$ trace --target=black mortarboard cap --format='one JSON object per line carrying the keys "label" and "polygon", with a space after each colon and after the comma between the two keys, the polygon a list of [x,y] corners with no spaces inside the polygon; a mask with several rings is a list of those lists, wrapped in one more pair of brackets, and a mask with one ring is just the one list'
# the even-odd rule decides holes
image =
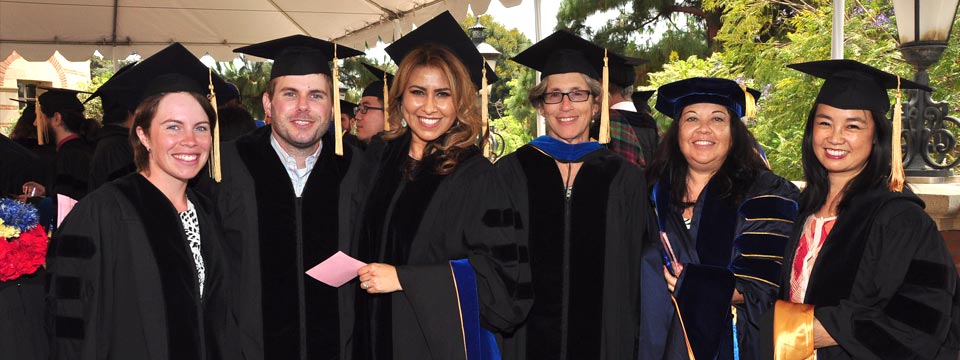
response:
{"label": "black mortarboard cap", "polygon": [[899,80],[899,87],[907,89],[921,89],[932,91],[929,87],[904,79],[900,79],[894,75],[854,60],[842,59],[817,61],[786,65],[791,68],[826,80],[821,87],[815,102],[842,109],[850,110],[855,109],[874,110],[885,115],[890,108],[890,99],[886,89],[897,89]]}
{"label": "black mortarboard cap", "polygon": [[115,79],[123,73],[134,67],[136,63],[129,63],[119,69],[90,96],[84,102],[84,104],[96,98],[101,98],[101,104],[105,112],[117,107],[123,107],[131,111],[135,109],[137,100],[135,96],[131,96],[132,92],[127,89],[118,88]]}
{"label": "black mortarboard cap", "polygon": [[58,112],[71,111],[84,113],[84,106],[77,97],[77,93],[85,93],[90,94],[90,92],[68,89],[44,87],[38,87],[47,91],[38,96],[37,100],[44,111],[51,112]]}
{"label": "black mortarboard cap", "polygon": [[609,63],[609,80],[611,84],[614,84],[622,88],[626,88],[632,86],[636,79],[636,72],[634,67],[643,63],[642,59],[617,55],[619,54],[608,53]]}
{"label": "black mortarboard cap", "polygon": [[[271,79],[281,76],[316,74],[321,73],[332,77],[332,72],[328,62],[332,61],[335,54],[338,59],[342,59],[363,54],[364,53],[352,48],[304,35],[297,34],[235,49],[232,51],[274,60],[271,70]],[[334,50],[336,45],[336,55]]]}
{"label": "black mortarboard cap", "polygon": [[482,70],[486,68],[486,77],[489,85],[499,80],[493,70],[488,66],[476,47],[459,24],[449,12],[445,11],[394,42],[384,49],[395,63],[399,64],[405,56],[418,47],[431,43],[446,47],[463,63],[470,75],[472,81],[478,90],[482,85]]}
{"label": "black mortarboard cap", "polygon": [[[174,43],[142,61],[130,69],[112,78],[111,91],[124,91],[129,92],[129,99],[123,100],[130,103],[125,105],[129,109],[136,109],[140,102],[153,95],[170,92],[192,92],[204,95],[209,95],[209,84],[211,80],[210,69],[188,50],[179,43]],[[214,73],[212,77],[215,92],[220,95],[229,92],[226,82]],[[222,101],[217,104],[222,105]]]}
{"label": "black mortarboard cap", "polygon": [[[743,87],[731,79],[695,77],[669,83],[658,88],[657,93],[656,110],[669,117],[675,119],[686,106],[699,103],[710,103],[724,106],[734,111],[739,119],[749,114],[748,108],[752,108],[760,94],[758,90]],[[753,99],[748,104],[745,91],[750,93]]]}
{"label": "black mortarboard cap", "polygon": [[379,80],[377,80],[367,85],[363,90],[361,97],[372,96],[377,97],[382,99],[384,96],[384,77],[386,77],[387,85],[392,85],[394,75],[390,74],[383,70],[368,64],[364,63],[362,65]]}
{"label": "black mortarboard cap", "polygon": [[340,114],[346,114],[350,116],[351,117],[353,117],[353,112],[357,105],[351,102],[344,100],[339,100],[340,104]]}
{"label": "black mortarboard cap", "polygon": [[[554,33],[538,42],[512,58],[513,61],[541,72],[541,76],[545,77],[553,74],[570,73],[581,73],[599,81],[601,80],[604,54],[605,49],[568,32],[562,30]],[[626,78],[631,78],[627,86],[632,85],[634,76],[626,73],[627,66],[632,73],[632,67],[627,64],[634,62],[608,51],[611,83],[618,84],[626,83]],[[614,64],[619,64],[620,74],[616,75]]]}

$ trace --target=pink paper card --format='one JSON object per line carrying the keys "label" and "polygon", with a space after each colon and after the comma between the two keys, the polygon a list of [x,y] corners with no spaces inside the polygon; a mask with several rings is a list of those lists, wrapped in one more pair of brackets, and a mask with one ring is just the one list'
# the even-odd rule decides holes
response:
{"label": "pink paper card", "polygon": [[57,227],[59,228],[63,220],[76,204],[77,200],[61,194],[57,194]]}
{"label": "pink paper card", "polygon": [[357,276],[357,270],[361,267],[365,266],[366,264],[347,255],[341,251],[338,252],[312,268],[306,272],[306,274],[324,283],[333,287],[339,287]]}

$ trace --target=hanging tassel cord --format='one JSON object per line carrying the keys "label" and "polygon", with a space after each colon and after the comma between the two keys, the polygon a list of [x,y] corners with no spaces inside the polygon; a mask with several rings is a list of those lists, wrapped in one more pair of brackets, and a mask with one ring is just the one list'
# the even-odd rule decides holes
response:
{"label": "hanging tassel cord", "polygon": [[214,110],[214,120],[215,124],[213,127],[213,141],[210,159],[210,176],[219,184],[222,180],[222,175],[220,159],[220,128],[218,111],[216,94],[214,88],[212,77],[212,69],[208,69],[208,85],[209,93],[208,98]]}
{"label": "hanging tassel cord", "polygon": [[892,121],[891,142],[891,171],[889,183],[890,190],[896,192],[902,192],[905,182],[905,172],[903,167],[901,142],[902,124],[902,112],[900,82],[900,78],[898,75],[897,80],[898,83],[895,98],[894,112]]}

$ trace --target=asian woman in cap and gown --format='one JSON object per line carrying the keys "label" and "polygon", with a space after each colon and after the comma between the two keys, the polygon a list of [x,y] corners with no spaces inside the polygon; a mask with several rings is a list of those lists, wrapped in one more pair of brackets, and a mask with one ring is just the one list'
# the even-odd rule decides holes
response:
{"label": "asian woman in cap and gown", "polygon": [[800,196],[800,219],[787,247],[781,281],[780,298],[764,322],[765,357],[783,359],[957,359],[960,342],[960,310],[957,293],[957,274],[953,259],[934,221],[924,212],[924,203],[905,185],[901,153],[900,96],[898,91],[892,122],[886,118],[890,105],[887,88],[931,89],[852,60],[828,60],[788,65],[794,69],[825,80],[806,120],[801,150],[806,186]]}
{"label": "asian woman in cap and gown", "polygon": [[[236,340],[230,337],[228,311],[225,301],[227,278],[221,231],[210,202],[187,188],[187,184],[205,165],[212,142],[211,129],[216,113],[207,98],[208,69],[178,42],[142,62],[118,78],[142,99],[137,109],[131,139],[138,171],[104,185],[75,206],[53,237],[48,255],[48,270],[51,275],[48,297],[48,326],[52,336],[50,350],[52,359],[235,359]],[[223,84],[214,74],[213,82]]]}
{"label": "asian woman in cap and gown", "polygon": [[589,138],[589,125],[600,116],[601,138],[608,132],[601,112],[607,111],[604,81],[604,49],[562,30],[551,35],[516,56],[512,60],[542,72],[542,81],[530,90],[528,99],[546,120],[547,133],[499,160],[497,169],[515,206],[524,258],[529,258],[533,282],[521,295],[535,299],[523,326],[504,340],[504,359],[628,359],[634,357],[639,327],[640,251],[644,239],[650,236],[651,214],[642,170],[607,148]]}
{"label": "asian woman in cap and gown", "polygon": [[[691,78],[663,85],[657,91],[656,109],[673,120],[666,132],[647,174],[651,184],[659,235],[644,251],[648,258],[650,252],[660,252],[661,262],[644,266],[644,279],[665,279],[676,305],[655,281],[647,281],[643,311],[646,326],[654,328],[668,324],[675,329],[679,319],[686,333],[687,344],[679,357],[694,356],[699,359],[758,359],[758,319],[777,296],[778,278],[785,245],[796,218],[798,190],[791,182],[771,172],[755,147],[756,141],[741,119],[753,116],[757,92],[728,79],[712,78]],[[652,334],[640,345],[670,343],[674,334]],[[667,346],[666,356],[670,358],[677,357],[676,349]]]}
{"label": "asian woman in cap and gown", "polygon": [[353,359],[487,359],[497,352],[496,335],[514,328],[525,316],[524,301],[514,301],[519,288],[528,285],[522,277],[528,273],[515,240],[515,217],[495,177],[493,166],[482,154],[482,124],[477,92],[493,74],[460,26],[448,11],[430,20],[386,48],[387,53],[400,65],[386,99],[390,130],[374,139],[366,151],[377,159],[371,190],[368,194],[355,253],[359,260],[371,263],[360,268],[353,353]]}

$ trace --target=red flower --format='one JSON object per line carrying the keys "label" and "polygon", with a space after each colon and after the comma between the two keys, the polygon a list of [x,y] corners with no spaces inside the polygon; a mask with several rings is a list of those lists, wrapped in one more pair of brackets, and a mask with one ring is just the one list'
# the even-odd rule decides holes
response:
{"label": "red flower", "polygon": [[48,245],[48,239],[43,227],[38,225],[25,232],[21,233],[19,237],[10,241],[4,238],[0,237],[0,281],[8,281],[18,278],[23,275],[34,273],[44,263]]}

